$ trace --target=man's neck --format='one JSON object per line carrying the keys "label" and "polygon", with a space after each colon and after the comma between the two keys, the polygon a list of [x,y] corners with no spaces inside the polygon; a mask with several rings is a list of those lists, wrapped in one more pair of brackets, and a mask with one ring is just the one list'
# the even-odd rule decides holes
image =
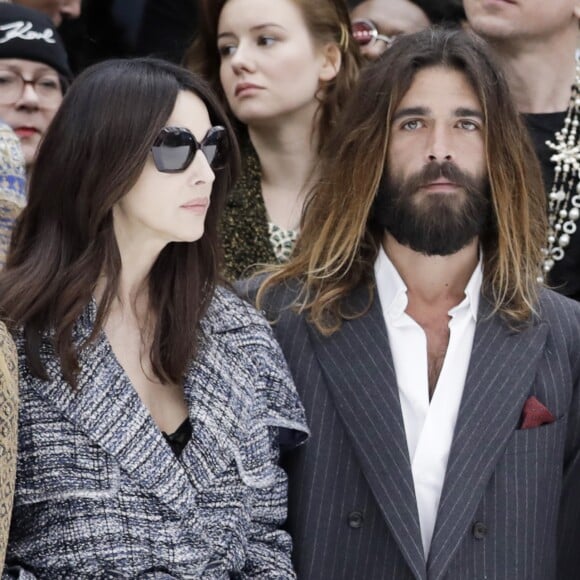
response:
{"label": "man's neck", "polygon": [[518,110],[523,113],[549,113],[565,111],[569,105],[571,86],[575,82],[576,68],[576,52],[577,34],[564,34],[558,38],[536,41],[528,40],[519,42],[492,40],[491,44],[503,67]]}
{"label": "man's neck", "polygon": [[447,312],[463,300],[466,287],[478,262],[478,242],[476,238],[464,248],[454,254],[447,256],[427,256],[397,242],[390,234],[386,232],[383,242],[384,249],[393,264],[407,287],[407,294],[410,308],[414,304]]}

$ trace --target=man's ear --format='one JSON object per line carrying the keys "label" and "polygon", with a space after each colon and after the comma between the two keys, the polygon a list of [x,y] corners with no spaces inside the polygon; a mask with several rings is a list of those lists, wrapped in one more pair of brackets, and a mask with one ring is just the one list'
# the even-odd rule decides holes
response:
{"label": "man's ear", "polygon": [[322,64],[319,76],[320,80],[323,81],[328,82],[334,79],[337,75],[340,69],[342,61],[342,55],[339,46],[335,43],[327,43],[322,49]]}

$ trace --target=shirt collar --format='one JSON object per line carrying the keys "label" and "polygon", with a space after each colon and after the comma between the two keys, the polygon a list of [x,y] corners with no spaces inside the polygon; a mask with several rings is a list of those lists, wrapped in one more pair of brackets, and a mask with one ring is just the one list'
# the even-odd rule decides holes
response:
{"label": "shirt collar", "polygon": [[375,277],[379,299],[384,313],[397,317],[401,316],[404,312],[408,304],[407,293],[407,287],[403,280],[381,245],[374,265]]}
{"label": "shirt collar", "polygon": [[[374,269],[378,295],[383,311],[397,317],[403,314],[408,304],[406,285],[381,245],[374,265]],[[450,310],[449,314],[453,316],[465,309],[468,308],[474,320],[477,321],[481,287],[483,278],[482,251],[480,247],[478,262],[465,288],[465,299],[459,304]]]}
{"label": "shirt collar", "polygon": [[482,249],[480,247],[479,254],[479,258],[478,263],[475,268],[465,289],[465,299],[457,306],[453,308],[449,313],[452,314],[464,305],[469,308],[472,316],[475,321],[477,321],[483,275]]}

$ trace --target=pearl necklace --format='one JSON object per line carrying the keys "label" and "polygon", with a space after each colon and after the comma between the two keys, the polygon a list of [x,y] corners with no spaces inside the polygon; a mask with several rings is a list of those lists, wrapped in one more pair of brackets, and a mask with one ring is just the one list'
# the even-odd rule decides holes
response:
{"label": "pearl necklace", "polygon": [[[545,144],[555,152],[549,159],[555,163],[553,184],[549,194],[548,213],[548,229],[547,244],[543,249],[543,276],[547,275],[558,261],[562,260],[571,237],[577,230],[577,222],[580,217],[580,143],[578,139],[580,135],[580,62],[577,61],[575,82],[572,87],[570,100],[563,128],[555,134],[555,143],[549,140]],[[544,278],[540,277],[539,281],[544,282]]]}

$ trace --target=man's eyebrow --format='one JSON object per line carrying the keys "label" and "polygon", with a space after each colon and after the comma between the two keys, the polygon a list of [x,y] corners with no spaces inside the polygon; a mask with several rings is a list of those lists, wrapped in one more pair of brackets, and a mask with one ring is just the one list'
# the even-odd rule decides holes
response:
{"label": "man's eyebrow", "polygon": [[484,116],[482,112],[478,110],[464,107],[459,107],[454,112],[455,117],[474,117],[479,119],[483,121],[484,120]]}
{"label": "man's eyebrow", "polygon": [[[401,109],[394,114],[393,118],[393,122],[405,117],[412,116],[427,116],[432,113],[430,108],[419,106],[417,107],[410,107]],[[466,107],[460,107],[455,109],[453,113],[455,117],[474,117],[484,121],[484,114],[479,110]]]}
{"label": "man's eyebrow", "polygon": [[394,114],[393,118],[393,122],[398,120],[404,117],[411,116],[426,116],[430,113],[430,109],[426,107],[409,107],[401,109]]}
{"label": "man's eyebrow", "polygon": [[[285,30],[284,26],[274,23],[262,23],[264,24],[257,25],[250,28],[251,31],[258,31],[265,28],[275,27],[280,29]],[[219,39],[223,37],[234,36],[235,36],[235,34],[231,32],[226,31],[219,34],[217,38]]]}

